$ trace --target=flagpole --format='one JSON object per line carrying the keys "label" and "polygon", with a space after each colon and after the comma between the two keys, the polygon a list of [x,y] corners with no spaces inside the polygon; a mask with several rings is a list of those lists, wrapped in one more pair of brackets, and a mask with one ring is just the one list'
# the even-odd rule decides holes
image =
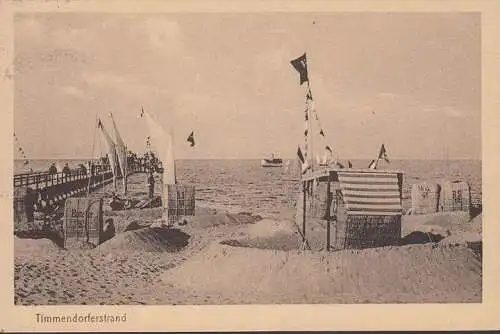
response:
{"label": "flagpole", "polygon": [[98,116],[98,112],[96,112],[95,124],[93,137],[92,144],[91,158],[90,163],[88,167],[89,168],[88,173],[89,177],[87,191],[87,197],[89,197],[90,191],[90,187],[92,176],[92,160],[94,156],[95,144],[97,129]]}
{"label": "flagpole", "polygon": [[[312,115],[310,106],[313,101],[311,98],[311,103],[307,103],[307,96],[306,98],[306,102],[307,110],[308,116],[307,114],[308,120],[308,127],[309,145],[309,149],[308,147],[309,152],[308,156],[310,157],[311,161],[311,172],[314,172],[314,161],[313,138],[313,134],[311,118]],[[308,77],[307,83],[307,87],[308,91],[305,96],[311,91],[309,79]]]}
{"label": "flagpole", "polygon": [[[311,117],[313,116],[310,107],[313,102],[312,95],[311,86],[309,76],[309,62],[307,58],[307,56],[306,57],[305,63],[307,74],[307,87],[308,91],[306,93],[306,103],[307,107],[308,115],[308,124],[309,132],[308,130],[309,138],[309,152],[310,152],[309,156],[311,160],[311,172],[314,172],[314,156],[313,135],[314,133],[312,127]],[[307,55],[307,48],[308,49],[306,45],[304,52],[306,52],[303,54]],[[308,101],[308,97],[307,97],[310,92],[310,103],[307,103]]]}

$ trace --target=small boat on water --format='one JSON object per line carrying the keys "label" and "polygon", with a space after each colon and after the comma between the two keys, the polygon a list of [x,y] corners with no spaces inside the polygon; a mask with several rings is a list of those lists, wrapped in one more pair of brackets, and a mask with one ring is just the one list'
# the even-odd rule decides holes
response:
{"label": "small boat on water", "polygon": [[282,167],[283,165],[283,160],[280,158],[276,158],[274,154],[273,154],[270,159],[262,159],[261,162],[261,167]]}

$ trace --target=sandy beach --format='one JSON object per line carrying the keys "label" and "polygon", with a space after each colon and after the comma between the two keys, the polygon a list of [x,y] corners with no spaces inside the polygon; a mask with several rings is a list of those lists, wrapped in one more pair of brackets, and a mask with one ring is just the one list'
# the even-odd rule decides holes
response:
{"label": "sandy beach", "polygon": [[[66,251],[47,238],[33,239],[15,237],[15,305],[96,304],[227,304],[260,303],[437,303],[482,302],[481,215],[470,220],[463,213],[449,213],[403,217],[403,233],[400,245],[380,248],[326,252],[322,251],[301,251],[297,226],[292,221],[272,219],[245,212],[227,212],[198,204],[195,217],[188,217],[186,225],[167,228],[158,224],[162,208],[139,209],[112,211],[105,204],[104,219],[113,217],[117,235],[94,249]],[[146,196],[144,174],[134,174],[129,179],[129,196],[139,199]],[[91,196],[108,196],[112,189],[108,186]],[[157,183],[157,194],[161,186]]]}

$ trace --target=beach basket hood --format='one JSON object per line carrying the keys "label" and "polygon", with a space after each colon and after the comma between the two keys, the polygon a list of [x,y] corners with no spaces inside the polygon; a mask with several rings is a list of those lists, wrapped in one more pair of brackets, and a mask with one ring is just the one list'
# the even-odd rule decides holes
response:
{"label": "beach basket hood", "polygon": [[340,188],[346,210],[348,215],[374,215],[393,216],[402,214],[401,189],[400,176],[398,172],[352,171],[339,171],[338,174]]}

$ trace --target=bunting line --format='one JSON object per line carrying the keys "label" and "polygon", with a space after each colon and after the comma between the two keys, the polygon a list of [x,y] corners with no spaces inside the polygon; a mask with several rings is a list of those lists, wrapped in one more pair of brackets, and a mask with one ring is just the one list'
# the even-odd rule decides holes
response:
{"label": "bunting line", "polygon": [[22,156],[22,160],[24,160],[23,165],[29,165],[30,172],[32,172],[34,171],[30,164],[30,162],[25,153],[19,140],[14,131],[13,135],[16,143],[17,143],[18,147],[18,151],[21,155]]}

